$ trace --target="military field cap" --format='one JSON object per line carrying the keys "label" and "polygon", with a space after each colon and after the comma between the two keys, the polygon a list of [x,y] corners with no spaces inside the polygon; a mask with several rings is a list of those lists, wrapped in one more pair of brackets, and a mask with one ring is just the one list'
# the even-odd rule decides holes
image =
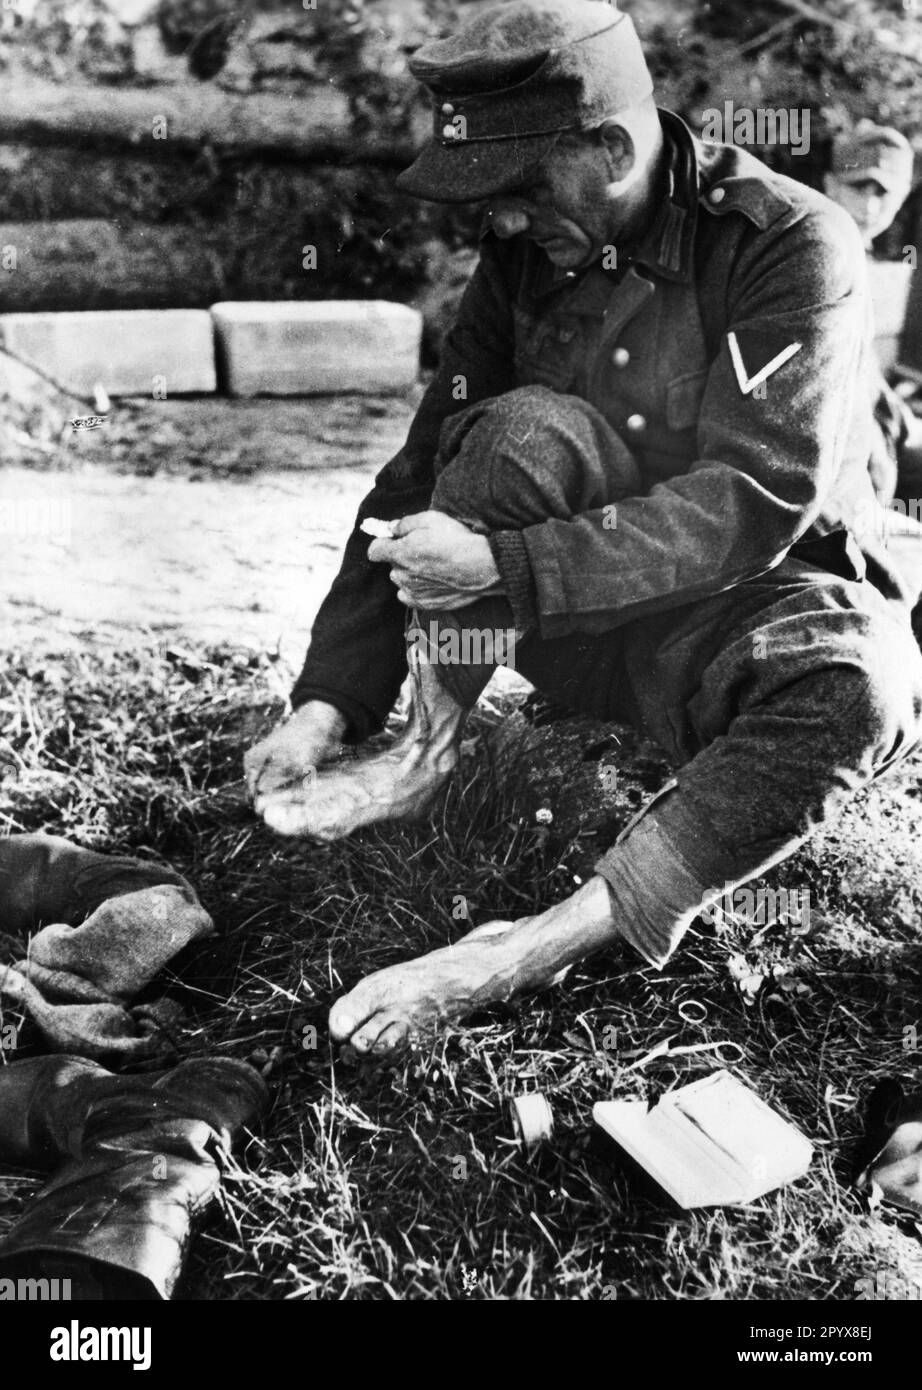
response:
{"label": "military field cap", "polygon": [[888,192],[911,183],[913,164],[913,151],[908,141],[896,128],[879,126],[868,120],[863,120],[851,131],[840,135],[832,147],[832,173],[847,184],[873,179],[880,183]]}
{"label": "military field cap", "polygon": [[643,99],[653,91],[652,80],[631,18],[603,0],[509,0],[479,13],[452,36],[423,45],[410,59],[410,70],[429,90],[434,104],[434,134],[412,165],[397,178],[398,187],[419,197],[444,202],[475,201],[515,187],[541,162],[563,132],[587,128]]}

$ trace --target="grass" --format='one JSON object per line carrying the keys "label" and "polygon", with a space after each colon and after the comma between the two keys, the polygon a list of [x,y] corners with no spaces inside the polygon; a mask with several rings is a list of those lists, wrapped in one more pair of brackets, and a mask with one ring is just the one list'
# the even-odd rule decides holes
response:
{"label": "grass", "polygon": [[[255,820],[240,793],[240,754],[279,714],[280,676],[270,661],[236,650],[176,649],[152,642],[121,652],[89,644],[79,653],[11,652],[0,667],[0,746],[19,772],[2,786],[0,833],[44,829],[95,847],[164,857],[194,880],[221,933],[186,956],[168,988],[189,1010],[178,1051],[248,1058],[267,1073],[274,1107],[227,1177],[225,1207],[197,1238],[179,1296],[200,1299],[849,1299],[858,1280],[886,1270],[917,1278],[920,1246],[910,1223],[872,1212],[850,1186],[863,1101],[877,1078],[916,1075],[919,1057],[903,1051],[903,1029],[920,1022],[919,844],[918,766],[863,795],[844,821],[765,882],[811,890],[811,929],[779,926],[757,933],[732,916],[694,932],[661,975],[616,950],[573,971],[562,986],[454,1029],[433,1049],[377,1069],[343,1061],[330,1048],[324,1026],[329,1003],[365,973],[455,938],[469,925],[457,915],[464,897],[472,923],[533,912],[570,891],[630,814],[669,774],[658,754],[624,730],[573,719],[549,727],[527,721],[512,695],[498,696],[475,716],[459,775],[425,826],[376,828],[331,848],[278,840]],[[732,1041],[732,1069],[812,1137],[817,1155],[807,1178],[744,1208],[680,1213],[591,1124],[591,1105],[600,1098],[656,1096],[715,1068],[712,1051],[641,1057],[670,1036],[676,1046]],[[557,1118],[554,1139],[528,1159],[513,1140],[507,1099],[531,1089],[547,1093]],[[10,1223],[36,1188],[35,1178],[0,1177],[0,1230]],[[684,1023],[678,1009],[689,1000],[706,1006],[703,1023]],[[762,985],[740,988],[741,963]],[[554,812],[549,828],[535,819],[539,807]],[[16,946],[0,936],[0,960]]]}

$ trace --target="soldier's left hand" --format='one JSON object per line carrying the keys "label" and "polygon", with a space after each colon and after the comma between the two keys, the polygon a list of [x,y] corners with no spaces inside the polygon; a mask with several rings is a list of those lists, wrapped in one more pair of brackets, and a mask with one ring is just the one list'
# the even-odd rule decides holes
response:
{"label": "soldier's left hand", "polygon": [[407,606],[451,610],[469,605],[485,593],[498,591],[500,577],[487,540],[445,513],[431,510],[405,517],[394,523],[395,539],[374,540],[368,550],[369,560],[391,564],[391,578],[398,588],[397,598]]}

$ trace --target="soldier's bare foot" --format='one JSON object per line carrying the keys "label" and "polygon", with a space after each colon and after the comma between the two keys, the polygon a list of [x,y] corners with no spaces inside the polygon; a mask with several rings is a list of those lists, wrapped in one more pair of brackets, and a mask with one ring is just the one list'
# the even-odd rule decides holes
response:
{"label": "soldier's bare foot", "polygon": [[506,1001],[519,991],[540,989],[554,983],[563,970],[592,951],[610,944],[616,938],[607,883],[595,876],[572,897],[537,916],[512,923],[492,922],[473,931],[454,945],[370,975],[334,1004],[330,1016],[330,1031],[335,1040],[349,1042],[358,1053],[389,1053],[416,1038],[430,1036],[444,1025],[497,1002]]}
{"label": "soldier's bare foot", "polygon": [[338,840],[363,826],[387,820],[418,818],[423,815],[458,761],[460,733],[468,710],[457,703],[443,688],[432,665],[419,664],[406,727],[392,747],[366,759],[314,772],[299,785],[280,789],[256,800],[256,808],[270,828],[286,836],[309,836],[324,841]]}
{"label": "soldier's bare foot", "polygon": [[369,759],[346,764],[331,771],[319,771],[300,788],[265,798],[259,808],[267,827],[285,836],[309,836],[326,842],[339,839],[366,825],[387,820],[417,818],[423,814],[455,766],[458,756],[455,740],[440,748],[424,742],[398,742],[393,748]]}
{"label": "soldier's bare foot", "polygon": [[506,949],[508,933],[500,932],[496,935],[484,934],[432,952],[417,959],[374,973],[334,1004],[330,1016],[330,1032],[337,1041],[348,1042],[359,1054],[393,1052],[408,1042],[437,1032],[442,1025],[456,1021],[476,1010],[509,998],[514,991],[513,954]]}

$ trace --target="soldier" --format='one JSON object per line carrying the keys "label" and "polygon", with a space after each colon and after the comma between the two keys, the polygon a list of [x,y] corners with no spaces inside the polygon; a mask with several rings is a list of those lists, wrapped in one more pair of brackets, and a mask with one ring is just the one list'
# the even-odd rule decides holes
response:
{"label": "soldier", "polygon": [[867,120],[861,120],[852,131],[841,134],[833,143],[830,172],[824,178],[824,192],[851,215],[859,229],[867,252],[871,252],[874,241],[890,227],[910,192],[913,166],[912,148],[906,138],[895,128],[878,126]]}
{"label": "soldier", "polygon": [[910,631],[911,593],[886,551],[883,527],[863,527],[860,546],[849,521],[877,505],[868,473],[870,430],[864,251],[853,220],[821,194],[773,173],[744,149],[698,142],[678,117],[654,105],[651,78],[630,18],[598,0],[509,0],[416,52],[410,66],[432,94],[435,133],[398,185],[424,199],[487,203],[479,262],[403,450],[382,469],[358,516],[395,521],[395,538],[370,540],[356,524],[338,576],[318,615],[289,720],[249,753],[245,763],[257,810],[276,832],[330,840],[375,821],[419,814],[452,774],[464,721],[493,668],[416,660],[409,724],[387,753],[332,767],[342,739],[357,744],[382,727],[406,673],[405,614],[415,609],[414,629],[516,630],[516,668],[553,701],[605,720],[628,721],[660,742],[680,768],[675,779],[597,862],[594,876],[570,898],[529,919],[477,929],[456,945],[369,976],[332,1007],[330,1031],[360,1052],[386,1053],[447,1020],[547,982],[586,954],[626,941],[643,961],[661,968],[720,885],[740,885],[783,860],[873,778],[907,755],[922,737],[922,659]]}
{"label": "soldier", "polygon": [[[867,254],[874,316],[878,321],[893,318],[893,308],[885,299],[893,295],[894,281],[890,274],[878,278],[872,254],[874,241],[888,229],[911,191],[913,156],[910,144],[899,131],[863,120],[851,131],[840,135],[833,144],[831,168],[824,181],[825,192],[852,216],[861,234]],[[897,496],[906,504],[922,496],[922,423],[888,382],[876,363],[869,374],[876,431],[870,458],[871,473],[879,499],[888,507]],[[908,289],[910,267],[884,262],[881,269],[905,271],[904,297]],[[897,317],[901,324],[904,311],[902,304],[896,306]],[[912,549],[900,544],[901,554]]]}

